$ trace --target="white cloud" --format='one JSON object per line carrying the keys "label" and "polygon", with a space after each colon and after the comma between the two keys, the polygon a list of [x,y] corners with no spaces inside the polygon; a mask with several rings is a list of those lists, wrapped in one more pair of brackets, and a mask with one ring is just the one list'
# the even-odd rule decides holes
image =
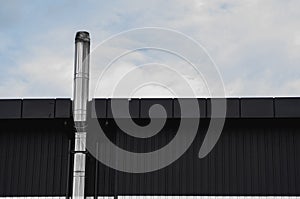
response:
{"label": "white cloud", "polygon": [[[299,81],[300,77],[300,48],[299,42],[300,22],[300,2],[296,0],[281,1],[277,0],[268,0],[264,1],[254,0],[220,0],[166,1],[156,0],[144,2],[135,0],[131,1],[106,3],[102,2],[87,4],[79,2],[69,5],[58,3],[47,8],[42,6],[36,8],[37,13],[30,13],[22,12],[22,17],[26,16],[27,20],[13,17],[14,13],[5,13],[5,18],[10,20],[13,25],[0,24],[5,25],[7,32],[1,34],[1,38],[11,38],[14,32],[20,31],[24,37],[20,38],[4,39],[0,51],[4,56],[9,57],[15,56],[14,61],[18,66],[8,71],[6,63],[1,63],[0,70],[5,70],[8,77],[0,81],[0,96],[27,97],[63,96],[71,97],[72,89],[73,61],[73,42],[75,31],[83,28],[88,30],[92,33],[93,48],[98,43],[112,34],[131,28],[146,26],[158,26],[170,28],[181,31],[194,38],[206,47],[219,67],[225,83],[227,95],[232,96],[293,96],[300,95]],[[189,72],[184,76],[189,78],[195,90],[199,90],[199,96],[203,95],[203,81],[195,74]],[[118,76],[124,72],[124,69],[134,62],[133,60],[111,73],[106,84],[115,81]],[[140,61],[148,61],[147,56],[137,53],[134,58]],[[167,62],[177,68],[181,66],[175,59]],[[143,93],[156,92],[158,87],[153,86]],[[15,46],[14,42],[20,42],[20,49],[12,49],[8,46]],[[118,51],[118,46],[113,46],[106,53]],[[146,75],[142,72],[140,78]],[[177,84],[168,77],[173,84]],[[156,93],[163,94],[162,90]],[[22,19],[22,23],[16,22]],[[13,52],[18,51],[17,55]]]}

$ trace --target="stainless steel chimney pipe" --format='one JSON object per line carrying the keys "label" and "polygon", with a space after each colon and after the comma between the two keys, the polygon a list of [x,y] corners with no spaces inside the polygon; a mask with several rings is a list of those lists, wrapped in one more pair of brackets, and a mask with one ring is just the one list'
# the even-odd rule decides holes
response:
{"label": "stainless steel chimney pipe", "polygon": [[73,184],[72,199],[84,199],[85,173],[86,149],[86,138],[87,116],[87,107],[89,92],[89,63],[90,45],[90,41],[89,32],[81,31],[77,33],[75,39],[75,60],[74,81],[73,112],[74,122],[76,130],[75,137],[74,162],[73,177]]}

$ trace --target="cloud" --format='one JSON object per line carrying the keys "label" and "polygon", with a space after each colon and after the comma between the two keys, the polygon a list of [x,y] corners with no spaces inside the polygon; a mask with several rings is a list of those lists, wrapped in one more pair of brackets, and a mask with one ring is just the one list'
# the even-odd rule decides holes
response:
{"label": "cloud", "polygon": [[[74,35],[77,30],[86,29],[92,33],[92,48],[111,35],[127,29],[146,26],[159,26],[178,30],[192,37],[205,46],[208,51],[219,67],[223,78],[228,96],[300,96],[299,82],[300,76],[300,49],[299,40],[300,30],[299,17],[300,2],[296,0],[281,1],[277,0],[268,0],[264,1],[254,0],[222,0],[166,1],[156,0],[144,2],[133,0],[132,1],[108,2],[101,1],[85,3],[78,1],[70,3],[66,1],[54,1],[41,4],[30,4],[31,0],[21,5],[11,1],[2,3],[0,26],[3,27],[1,34],[0,59],[1,57],[0,69],[2,73],[0,81],[0,97],[54,97],[58,96],[71,97],[72,93],[72,86],[74,41]],[[203,95],[203,83],[197,74],[190,71],[184,74],[198,92],[199,96]],[[136,62],[146,62],[153,59],[146,58],[151,54],[144,53],[135,55],[124,67]],[[107,79],[107,84],[124,71],[121,67],[113,72]],[[176,59],[171,58],[167,63],[178,69],[183,65]],[[139,92],[140,94],[158,91],[157,87],[153,86],[146,92]],[[112,46],[107,53],[118,51],[120,46]],[[170,83],[176,84],[170,76]],[[142,72],[141,78],[146,74]],[[163,95],[161,90],[158,95]]]}

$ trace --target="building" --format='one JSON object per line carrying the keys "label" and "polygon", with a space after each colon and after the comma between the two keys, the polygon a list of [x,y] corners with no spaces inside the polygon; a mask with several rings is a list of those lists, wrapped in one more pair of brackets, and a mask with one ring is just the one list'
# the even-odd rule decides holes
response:
{"label": "building", "polygon": [[[86,169],[86,196],[146,195],[153,195],[232,196],[298,196],[300,192],[300,128],[299,124],[300,112],[300,98],[232,98],[227,100],[228,109],[224,128],[220,140],[208,156],[200,160],[197,155],[210,118],[210,99],[198,99],[199,105],[203,110],[199,128],[197,136],[192,145],[183,156],[167,167],[157,171],[141,174],[133,174],[116,171],[95,160],[93,156],[87,154]],[[73,160],[74,132],[75,132],[70,99],[26,99],[22,100],[0,100],[0,122],[2,126],[0,136],[0,197],[44,196],[59,197],[71,196]],[[167,111],[168,119],[162,131],[152,138],[142,142],[122,133],[115,124],[109,107],[110,99],[96,99],[89,103],[95,103],[97,115],[89,110],[89,117],[99,120],[108,136],[120,146],[128,150],[139,152],[152,150],[167,143],[173,136],[180,121],[175,100],[171,99],[134,99],[130,101],[130,112],[135,121],[140,124],[149,122],[147,110],[152,104],[161,104]]]}
{"label": "building", "polygon": [[[75,62],[74,99],[12,99],[0,100],[0,197],[52,197],[82,199],[86,197],[125,197],[148,196],[152,198],[172,196],[214,197],[219,196],[300,196],[300,98],[261,98],[195,99],[199,107],[200,115],[194,115],[188,110],[184,116],[179,101],[184,101],[189,105],[191,99],[96,99],[88,100],[89,80],[89,49],[90,41],[88,32],[78,32],[75,39]],[[219,140],[207,156],[199,159],[199,150],[201,145],[206,143],[207,132],[211,121],[225,119],[220,115],[211,115],[213,100],[226,100],[227,109],[224,126]],[[128,124],[133,121],[140,126],[146,126],[155,121],[165,121],[157,134],[143,139],[128,135],[120,126],[118,121]],[[182,137],[176,141],[186,149],[182,155],[175,157],[179,148],[172,148],[165,153],[145,159],[127,159],[159,150],[172,143],[176,138],[182,122],[201,121],[196,130],[189,126],[182,131]],[[165,167],[151,172],[124,172],[106,165],[134,165],[147,171],[150,164],[156,165],[173,158],[174,162]],[[156,104],[162,105],[166,113],[166,119],[159,115],[149,118],[149,109]],[[94,133],[93,124],[99,125],[104,133],[101,139]],[[112,114],[111,104],[116,104],[122,114],[116,115]],[[135,155],[126,157],[118,155],[117,150],[121,149]],[[124,107],[123,102],[129,102],[129,115],[123,114]],[[109,143],[113,143],[111,148],[107,147]],[[191,141],[191,134],[195,135]]]}

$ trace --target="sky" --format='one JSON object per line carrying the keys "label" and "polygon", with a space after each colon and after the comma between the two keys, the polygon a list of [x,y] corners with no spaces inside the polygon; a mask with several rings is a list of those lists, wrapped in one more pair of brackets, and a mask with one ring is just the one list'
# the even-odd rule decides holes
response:
{"label": "sky", "polygon": [[[265,96],[300,96],[300,0],[194,0],[160,0],[142,1],[138,0],[120,1],[81,1],[77,0],[69,1],[61,0],[43,1],[27,0],[21,1],[12,0],[0,2],[0,98],[9,98],[72,97],[74,58],[74,38],[76,31],[83,30],[89,31],[91,35],[91,49],[97,49],[97,46],[111,36],[130,29],[148,27],[159,27],[178,31],[192,38],[204,47],[217,66],[224,83],[226,97]],[[126,59],[114,66],[101,82],[101,90],[94,96],[103,97],[111,97],[111,89],[109,85],[115,82],[127,71],[138,68],[139,72],[135,81],[150,76],[165,78],[168,86],[180,89],[182,85],[172,77],[162,71],[151,71],[144,69],[135,64],[158,63],[168,64],[176,69],[189,83],[195,92],[197,97],[208,96],[203,80],[176,57],[155,52],[140,51],[129,55]],[[168,91],[158,85],[147,85],[130,96],[145,97],[162,97],[171,95]],[[106,50],[100,55],[94,50],[91,55],[94,60],[101,56],[109,55],[119,51],[129,44],[136,42],[132,37],[130,41],[123,40],[113,46],[106,46]],[[96,71],[103,66],[99,63],[91,67],[92,73]],[[166,37],[157,39],[165,41]]]}

